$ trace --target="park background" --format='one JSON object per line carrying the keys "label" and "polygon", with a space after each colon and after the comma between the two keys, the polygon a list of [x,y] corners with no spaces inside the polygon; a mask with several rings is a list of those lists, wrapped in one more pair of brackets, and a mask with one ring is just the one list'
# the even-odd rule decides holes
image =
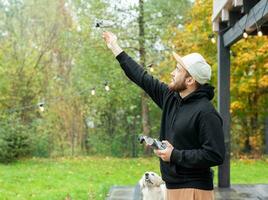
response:
{"label": "park background", "polygon": [[[0,199],[63,199],[67,196],[77,199],[104,199],[112,185],[135,185],[145,171],[159,171],[158,161],[148,149],[138,143],[137,137],[141,134],[157,137],[160,127],[161,111],[145,94],[142,90],[127,79],[115,58],[105,45],[102,38],[102,31],[111,31],[117,34],[121,47],[155,77],[166,83],[170,83],[170,73],[176,64],[170,52],[175,51],[181,55],[193,52],[199,52],[206,58],[213,69],[211,84],[215,86],[215,91],[217,95],[217,51],[216,36],[212,31],[212,0],[171,0],[167,1],[159,0],[134,1],[112,0],[37,0],[0,0],[0,156]],[[265,155],[265,124],[267,120],[268,96],[268,36],[258,37],[249,36],[231,47],[231,154],[232,158],[231,173],[231,183],[268,183],[268,159]],[[217,97],[212,102],[217,107]]]}

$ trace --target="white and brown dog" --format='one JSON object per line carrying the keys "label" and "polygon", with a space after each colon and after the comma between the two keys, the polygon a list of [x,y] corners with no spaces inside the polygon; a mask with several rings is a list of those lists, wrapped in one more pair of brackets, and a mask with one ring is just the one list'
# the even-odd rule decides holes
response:
{"label": "white and brown dog", "polygon": [[145,173],[140,180],[139,183],[142,195],[142,199],[145,200],[165,200],[166,198],[166,188],[164,182],[160,176],[153,172],[145,172]]}

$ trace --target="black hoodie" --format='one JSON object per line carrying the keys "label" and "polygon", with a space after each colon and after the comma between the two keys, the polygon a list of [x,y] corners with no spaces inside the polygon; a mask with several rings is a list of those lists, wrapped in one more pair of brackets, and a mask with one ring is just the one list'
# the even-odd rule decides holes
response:
{"label": "black hoodie", "polygon": [[182,99],[177,92],[170,91],[167,85],[154,78],[150,75],[130,57],[124,51],[116,57],[125,73],[130,79],[143,89],[162,110],[162,114],[160,136],[160,140],[167,140],[175,147],[171,155],[170,162],[165,162],[160,159],[160,164],[162,177],[165,182],[168,189],[187,188],[194,188],[208,190],[213,190],[213,176],[210,167],[222,164],[224,159],[225,152],[224,137],[222,126],[222,119],[210,101],[214,96],[214,88],[206,83],[198,89]]}

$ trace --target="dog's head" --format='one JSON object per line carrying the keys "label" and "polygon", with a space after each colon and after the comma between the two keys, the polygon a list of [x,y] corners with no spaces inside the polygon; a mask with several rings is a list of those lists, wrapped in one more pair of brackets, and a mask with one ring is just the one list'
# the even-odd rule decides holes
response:
{"label": "dog's head", "polygon": [[141,188],[148,187],[158,187],[162,184],[164,183],[164,182],[161,177],[154,172],[145,172],[141,179],[140,178],[139,184]]}

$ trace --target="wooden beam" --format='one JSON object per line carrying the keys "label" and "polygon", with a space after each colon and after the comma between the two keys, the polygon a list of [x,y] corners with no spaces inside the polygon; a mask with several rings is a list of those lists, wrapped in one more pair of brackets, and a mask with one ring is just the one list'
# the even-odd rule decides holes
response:
{"label": "wooden beam", "polygon": [[212,21],[214,21],[218,18],[221,13],[221,10],[225,7],[229,0],[213,0],[213,10]]}
{"label": "wooden beam", "polygon": [[243,5],[243,0],[233,0],[233,5],[234,7],[238,7]]}
{"label": "wooden beam", "polygon": [[219,22],[218,21],[214,21],[213,24],[212,29],[214,32],[218,32],[219,30]]}
{"label": "wooden beam", "polygon": [[224,8],[223,10],[222,8],[221,14],[221,18],[223,22],[226,21],[230,20],[229,19],[229,10]]}
{"label": "wooden beam", "polygon": [[230,46],[242,38],[243,33],[245,28],[248,33],[249,34],[256,30],[256,21],[259,27],[260,26],[268,21],[268,7],[267,2],[268,0],[262,0],[254,6],[249,12],[249,13],[244,16],[238,21],[236,22],[234,26],[230,27],[230,29],[225,33],[223,37],[224,41],[224,46]]}

